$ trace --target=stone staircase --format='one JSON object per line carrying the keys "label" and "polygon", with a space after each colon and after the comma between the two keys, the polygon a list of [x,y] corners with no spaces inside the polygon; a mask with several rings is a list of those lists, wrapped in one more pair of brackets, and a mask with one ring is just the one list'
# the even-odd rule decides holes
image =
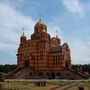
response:
{"label": "stone staircase", "polygon": [[29,68],[26,68],[18,72],[14,75],[14,79],[29,79],[30,77],[30,72]]}
{"label": "stone staircase", "polygon": [[[14,70],[11,72],[7,74],[6,78],[11,79],[45,79],[45,77],[36,76],[38,75],[38,72],[31,73],[33,74],[31,76],[30,73],[30,68],[28,67],[23,69],[18,69],[18,68],[15,70]],[[76,70],[75,70],[71,68],[70,69],[66,69],[62,71],[61,70],[61,75],[59,76],[55,76],[55,79],[68,79],[75,80],[86,79],[90,78],[88,77],[90,76],[84,73],[79,70],[80,71]]]}
{"label": "stone staircase", "polygon": [[6,75],[6,79],[13,79],[14,77],[13,78],[14,74],[15,74],[19,71],[21,70],[18,68],[10,72]]}
{"label": "stone staircase", "polygon": [[72,73],[76,74],[85,79],[88,79],[89,75],[79,70],[76,70],[71,68],[69,69]]}
{"label": "stone staircase", "polygon": [[75,70],[71,68],[70,69],[64,70],[61,72],[61,75],[59,79],[66,79],[77,80],[84,79],[88,79],[88,75],[82,72]]}

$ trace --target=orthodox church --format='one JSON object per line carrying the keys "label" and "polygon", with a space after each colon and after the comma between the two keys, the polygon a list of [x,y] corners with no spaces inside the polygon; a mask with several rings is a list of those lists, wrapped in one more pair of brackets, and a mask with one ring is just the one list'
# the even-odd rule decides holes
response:
{"label": "orthodox church", "polygon": [[51,78],[49,77],[54,78],[55,78],[56,75],[54,74],[59,74],[60,72],[61,71],[67,68],[70,68],[71,66],[71,60],[70,49],[67,43],[65,43],[62,45],[61,46],[61,41],[59,37],[58,38],[58,34],[56,37],[51,37],[49,33],[48,32],[47,27],[41,19],[36,23],[36,25],[34,27],[34,33],[31,35],[31,39],[27,39],[25,35],[24,36],[24,32],[23,34],[20,38],[20,45],[18,49],[17,60],[18,66],[20,69],[29,68],[30,70],[30,77],[35,76],[33,75],[38,76],[39,76],[43,78],[48,78],[46,77]]}
{"label": "orthodox church", "polygon": [[18,48],[17,57],[17,61],[18,69],[13,72],[12,78],[23,79],[21,78],[34,79],[69,79],[77,79],[86,78],[85,74],[82,73],[78,71],[78,72],[72,69],[71,66],[71,56],[70,49],[68,43],[61,44],[61,39],[60,39],[57,34],[56,37],[51,37],[48,31],[46,24],[40,19],[35,25],[33,34],[32,34],[30,39],[27,39],[27,38],[24,33],[21,35],[20,40],[20,44]]}

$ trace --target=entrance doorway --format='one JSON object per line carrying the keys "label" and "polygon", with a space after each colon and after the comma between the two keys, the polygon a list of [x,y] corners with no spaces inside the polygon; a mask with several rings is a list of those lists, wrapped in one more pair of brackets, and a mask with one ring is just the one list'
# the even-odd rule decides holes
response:
{"label": "entrance doorway", "polygon": [[53,71],[51,74],[51,78],[54,79],[55,79],[55,73]]}
{"label": "entrance doorway", "polygon": [[25,68],[29,67],[29,61],[25,61]]}
{"label": "entrance doorway", "polygon": [[69,66],[68,61],[66,61],[65,64],[66,68],[70,67]]}

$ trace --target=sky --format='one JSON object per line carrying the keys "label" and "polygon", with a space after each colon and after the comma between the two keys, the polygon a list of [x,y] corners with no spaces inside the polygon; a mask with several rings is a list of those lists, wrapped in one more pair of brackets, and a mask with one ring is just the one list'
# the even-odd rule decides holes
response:
{"label": "sky", "polygon": [[71,50],[71,54],[72,64],[90,64],[90,0],[0,0],[0,64],[17,64],[17,56],[16,58],[17,50],[18,46],[19,48],[20,41],[19,41],[23,31],[22,29],[24,26],[25,30],[25,34],[27,37],[29,39],[34,30],[34,26],[40,18],[39,14],[41,14],[41,18],[43,21],[47,26],[48,31],[52,37],[55,37],[57,33],[56,34],[56,30],[58,30],[58,34],[60,39],[61,39],[61,44],[64,45],[62,44],[66,42],[68,43]]}

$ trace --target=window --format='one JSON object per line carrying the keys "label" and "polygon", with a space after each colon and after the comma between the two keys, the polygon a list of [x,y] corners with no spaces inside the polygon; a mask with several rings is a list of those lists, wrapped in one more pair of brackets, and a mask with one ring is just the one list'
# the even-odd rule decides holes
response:
{"label": "window", "polygon": [[58,58],[59,57],[55,56],[53,58],[53,65],[56,66],[58,65]]}
{"label": "window", "polygon": [[58,65],[60,65],[60,60],[58,60]]}
{"label": "window", "polygon": [[53,56],[53,66],[58,66],[59,65],[60,67],[60,56]]}
{"label": "window", "polygon": [[58,62],[57,58],[55,61],[57,61],[55,63],[57,67]]}
{"label": "window", "polygon": [[53,66],[55,66],[55,60],[53,58]]}
{"label": "window", "polygon": [[40,51],[40,58],[42,61],[43,57],[43,51]]}

